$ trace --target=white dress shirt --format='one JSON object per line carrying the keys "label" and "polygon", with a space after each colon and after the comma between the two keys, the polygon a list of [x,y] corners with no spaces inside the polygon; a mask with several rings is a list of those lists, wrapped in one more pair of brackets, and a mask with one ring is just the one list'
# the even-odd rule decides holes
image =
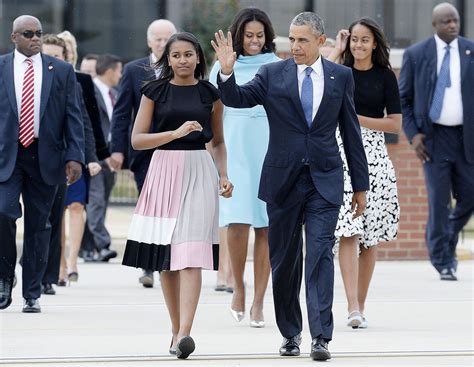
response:
{"label": "white dress shirt", "polygon": [[105,103],[106,108],[109,121],[111,121],[112,117],[113,110],[113,106],[112,101],[109,93],[112,89],[99,79],[95,77],[94,82],[95,84],[99,90],[102,96]]}
{"label": "white dress shirt", "polygon": [[313,121],[321,103],[324,91],[324,74],[322,65],[321,56],[319,56],[317,60],[311,65],[297,65],[298,90],[300,98],[301,100],[302,84],[305,77],[305,71],[308,66],[312,68],[313,70],[310,75],[312,80],[313,88],[313,104],[312,119]]}
{"label": "white dress shirt", "polygon": [[[151,53],[150,56],[150,66],[153,67],[158,61],[157,57],[153,54],[155,53]],[[161,70],[157,68],[153,68],[155,74],[157,79],[158,79],[161,73]]]}
{"label": "white dress shirt", "polygon": [[[321,103],[324,91],[324,74],[322,65],[321,56],[311,65],[309,65],[313,70],[311,73],[311,77],[313,84],[313,104],[312,119],[313,121]],[[305,69],[309,66],[307,65],[297,65],[297,70],[298,88],[300,99],[301,95],[302,85],[305,75]],[[222,82],[227,81],[233,73],[229,75],[225,75],[220,70],[220,77]]]}
{"label": "white dress shirt", "polygon": [[[39,137],[41,97],[43,71],[42,64],[42,58],[40,53],[30,57],[31,58],[34,70],[34,134],[35,138]],[[18,118],[20,121],[21,111],[21,107],[23,84],[24,75],[28,66],[26,62],[27,57],[15,49],[14,54],[14,83],[18,114]]]}
{"label": "white dress shirt", "polygon": [[[445,89],[443,104],[440,117],[436,123],[446,126],[457,126],[463,124],[463,107],[461,89],[461,77],[460,58],[458,40],[457,38],[449,44],[450,48],[450,71],[451,87]],[[437,73],[439,76],[441,65],[446,51],[445,47],[448,45],[435,34],[436,47],[437,51]]]}

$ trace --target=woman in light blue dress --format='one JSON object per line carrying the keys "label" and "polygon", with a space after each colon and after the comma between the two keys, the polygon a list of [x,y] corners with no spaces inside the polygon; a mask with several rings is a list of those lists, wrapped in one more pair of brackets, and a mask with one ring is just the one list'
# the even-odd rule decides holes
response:
{"label": "woman in light blue dress", "polygon": [[[269,278],[270,270],[268,243],[268,220],[265,203],[258,198],[258,188],[264,157],[268,147],[269,133],[267,117],[262,105],[247,109],[224,108],[224,134],[227,150],[228,173],[235,186],[232,199],[220,200],[220,226],[228,226],[227,237],[232,268],[235,280],[233,297],[230,312],[238,323],[245,317],[245,287],[243,279],[246,259],[250,226],[255,230],[254,265],[254,297],[250,312],[250,327],[264,327],[263,302]],[[247,8],[241,10],[235,17],[229,29],[231,33],[237,57],[234,71],[237,84],[241,85],[251,80],[263,64],[279,61],[278,57],[274,54],[275,48],[273,41],[275,37],[272,25],[266,13],[256,8]],[[210,82],[216,84],[220,66],[217,61],[210,74]]]}

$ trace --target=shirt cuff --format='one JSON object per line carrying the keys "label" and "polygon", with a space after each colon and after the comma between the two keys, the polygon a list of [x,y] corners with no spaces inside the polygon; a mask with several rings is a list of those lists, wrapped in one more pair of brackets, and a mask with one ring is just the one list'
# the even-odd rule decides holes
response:
{"label": "shirt cuff", "polygon": [[230,75],[224,75],[221,70],[219,73],[221,81],[221,82],[225,82],[233,75],[233,71]]}

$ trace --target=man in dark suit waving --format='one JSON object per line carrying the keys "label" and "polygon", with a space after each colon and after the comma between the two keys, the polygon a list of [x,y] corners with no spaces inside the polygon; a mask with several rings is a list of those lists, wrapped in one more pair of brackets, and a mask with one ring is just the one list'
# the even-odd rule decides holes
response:
{"label": "man in dark suit waving", "polygon": [[[457,268],[456,249],[459,233],[472,216],[474,209],[474,42],[459,36],[460,20],[458,12],[454,6],[448,3],[441,3],[433,9],[432,24],[436,32],[434,36],[410,47],[405,52],[400,77],[400,93],[403,117],[403,128],[424,168],[429,204],[429,215],[426,230],[426,239],[431,262],[440,275],[440,280],[457,280],[456,272]],[[451,195],[456,199],[456,206],[451,209]]]}
{"label": "man in dark suit waving", "polygon": [[302,318],[299,300],[303,264],[302,247],[302,224],[306,225],[306,248],[305,267],[306,299],[309,323],[312,340],[311,357],[316,360],[325,360],[331,358],[327,345],[332,338],[333,324],[332,311],[334,272],[332,248],[335,240],[334,235],[343,194],[343,169],[335,134],[337,125],[340,129],[349,166],[354,194],[353,201],[356,217],[365,209],[365,191],[369,189],[368,169],[353,101],[353,79],[350,69],[327,61],[319,55],[319,49],[325,41],[323,20],[315,13],[305,12],[296,16],[291,23],[289,34],[293,58],[262,66],[254,79],[242,86],[236,85],[233,70],[235,59],[230,32],[226,38],[222,32],[216,33],[216,41],[212,43],[222,67],[218,81],[223,104],[238,108],[246,108],[261,104],[265,109],[269,120],[270,140],[261,175],[259,198],[266,202],[269,219],[269,242],[272,273],[274,303],[278,327],[284,338],[279,354],[290,356],[299,355],[302,329]]}
{"label": "man in dark suit waving", "polygon": [[16,261],[16,220],[21,216],[20,195],[22,196],[25,210],[25,224],[23,250],[23,293],[24,301],[23,312],[41,312],[38,300],[41,293],[41,279],[46,267],[50,232],[49,214],[57,186],[66,181],[70,184],[79,179],[84,159],[84,136],[81,115],[76,96],[76,80],[72,66],[48,56],[40,54],[42,42],[42,29],[40,21],[35,17],[24,15],[14,20],[11,38],[15,46],[15,51],[0,57],[0,230],[1,237],[0,250],[0,309],[7,308],[11,303],[11,291]]}

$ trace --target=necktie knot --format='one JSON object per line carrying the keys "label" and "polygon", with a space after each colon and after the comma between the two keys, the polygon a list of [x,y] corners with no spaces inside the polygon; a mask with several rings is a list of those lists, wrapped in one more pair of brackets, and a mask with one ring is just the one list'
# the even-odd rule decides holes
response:
{"label": "necktie knot", "polygon": [[26,62],[28,66],[32,65],[32,59],[30,58],[26,58],[25,61]]}
{"label": "necktie knot", "polygon": [[313,70],[312,67],[308,67],[305,69],[305,73],[306,77],[310,77],[311,74]]}

